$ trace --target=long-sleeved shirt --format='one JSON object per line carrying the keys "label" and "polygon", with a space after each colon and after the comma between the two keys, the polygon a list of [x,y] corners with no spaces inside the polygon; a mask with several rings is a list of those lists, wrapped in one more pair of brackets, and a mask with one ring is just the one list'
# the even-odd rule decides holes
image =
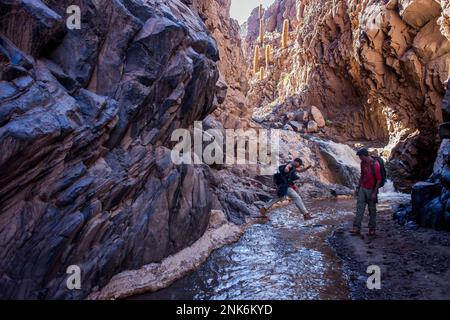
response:
{"label": "long-sleeved shirt", "polygon": [[360,187],[367,189],[373,190],[375,187],[377,181],[381,181],[382,179],[380,165],[378,161],[372,160],[374,161],[362,161],[361,164],[361,172]]}

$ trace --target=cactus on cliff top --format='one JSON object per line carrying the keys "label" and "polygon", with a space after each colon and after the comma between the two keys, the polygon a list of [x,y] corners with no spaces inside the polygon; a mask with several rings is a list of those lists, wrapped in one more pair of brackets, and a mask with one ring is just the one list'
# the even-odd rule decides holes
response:
{"label": "cactus on cliff top", "polygon": [[288,44],[289,36],[289,19],[285,19],[283,24],[282,35],[282,47],[283,49],[287,48]]}

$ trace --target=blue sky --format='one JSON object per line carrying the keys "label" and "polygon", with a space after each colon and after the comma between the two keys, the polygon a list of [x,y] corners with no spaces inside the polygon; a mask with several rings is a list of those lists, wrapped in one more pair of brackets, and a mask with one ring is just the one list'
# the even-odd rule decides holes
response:
{"label": "blue sky", "polygon": [[268,7],[270,5],[275,1],[273,0],[232,0],[231,11],[231,17],[238,20],[240,24],[241,24],[247,20],[247,19],[250,15],[251,11],[261,3],[262,3],[264,7]]}

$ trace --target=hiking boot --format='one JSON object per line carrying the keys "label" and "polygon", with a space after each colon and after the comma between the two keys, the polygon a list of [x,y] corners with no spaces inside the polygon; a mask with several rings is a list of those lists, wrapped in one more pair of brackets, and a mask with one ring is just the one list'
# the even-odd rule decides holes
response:
{"label": "hiking boot", "polygon": [[376,230],[374,229],[369,229],[368,236],[376,236]]}
{"label": "hiking boot", "polygon": [[313,217],[308,213],[306,214],[304,214],[304,219],[305,221],[313,219]]}
{"label": "hiking boot", "polygon": [[361,234],[361,229],[356,227],[353,227],[353,228],[350,232],[351,235],[353,235],[357,236]]}

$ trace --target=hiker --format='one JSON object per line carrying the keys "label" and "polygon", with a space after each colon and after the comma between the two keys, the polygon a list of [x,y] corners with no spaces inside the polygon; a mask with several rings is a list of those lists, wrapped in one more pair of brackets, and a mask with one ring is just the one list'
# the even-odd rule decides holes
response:
{"label": "hiker", "polygon": [[352,232],[353,235],[360,235],[361,231],[361,226],[366,206],[368,204],[369,214],[369,236],[375,236],[376,232],[376,205],[378,202],[378,193],[379,189],[384,183],[385,179],[382,174],[382,170],[384,173],[384,161],[380,158],[374,158],[370,156],[368,150],[365,148],[361,148],[357,153],[361,161],[361,175],[359,183],[355,193],[357,200],[356,216],[354,220]]}
{"label": "hiker", "polygon": [[301,178],[297,175],[310,169],[311,165],[307,167],[303,167],[303,161],[299,158],[297,158],[289,164],[280,166],[277,173],[274,176],[274,180],[277,187],[277,196],[270,200],[265,206],[260,209],[261,214],[264,216],[266,215],[268,210],[276,203],[282,200],[286,197],[288,197],[292,199],[297,207],[303,215],[305,220],[308,220],[312,218],[305,206],[301,197],[297,192],[297,188],[294,183],[295,181]]}

